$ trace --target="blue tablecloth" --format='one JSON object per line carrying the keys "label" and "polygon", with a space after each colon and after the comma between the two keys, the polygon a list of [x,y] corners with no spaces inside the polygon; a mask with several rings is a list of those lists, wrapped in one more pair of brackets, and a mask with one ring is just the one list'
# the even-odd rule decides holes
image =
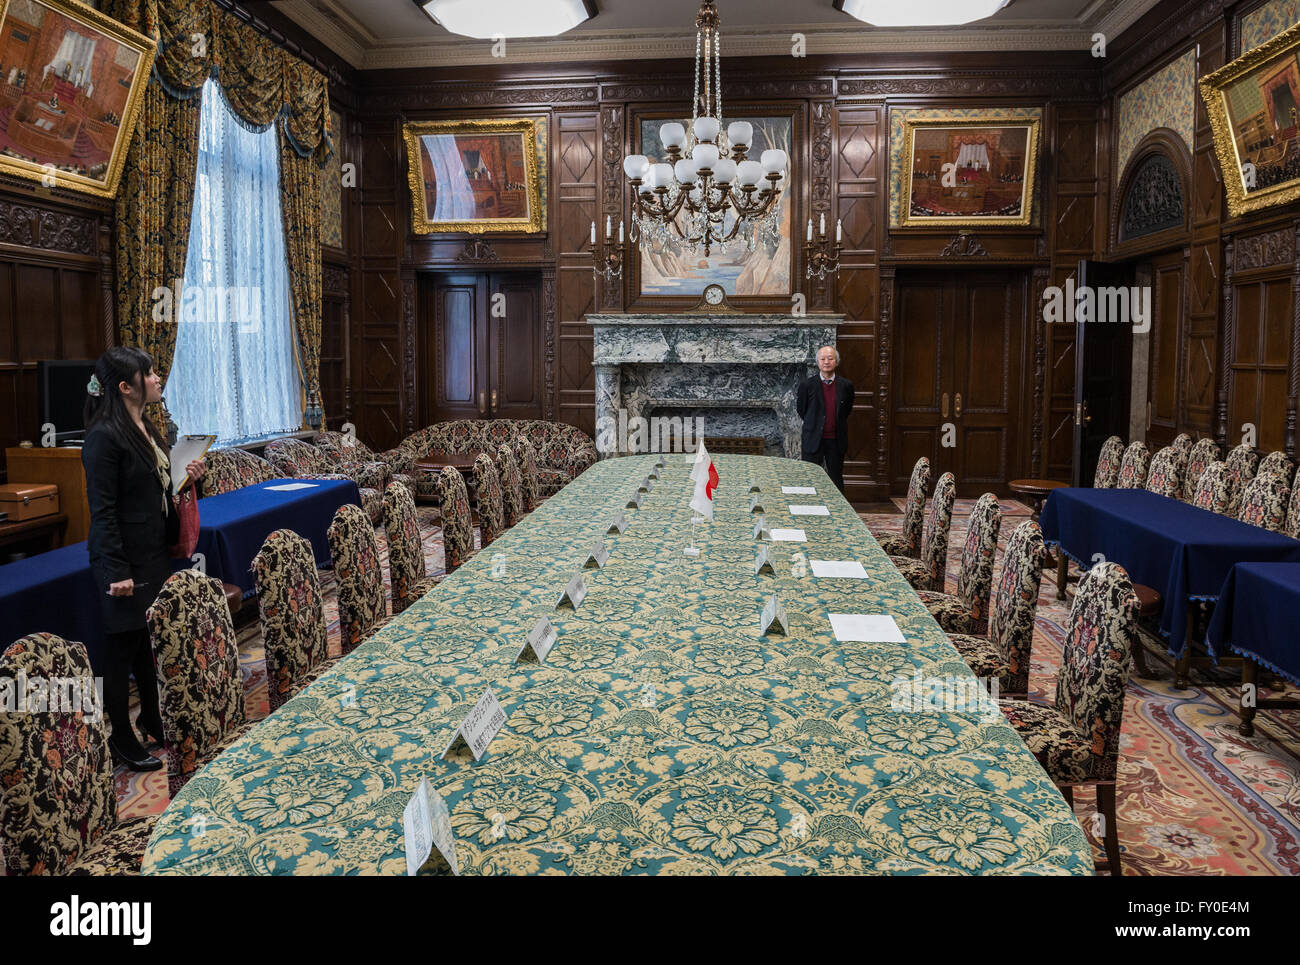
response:
{"label": "blue tablecloth", "polygon": [[[286,492],[267,491],[268,486],[285,484],[285,479],[199,500],[201,528],[196,551],[204,554],[207,574],[242,588],[247,596],[255,587],[249,565],[267,536],[277,528],[289,528],[311,541],[318,567],[331,566],[327,530],[337,508],[346,503],[359,503],[359,488],[351,481],[314,480],[313,488]],[[85,541],[0,567],[0,648],[31,632],[46,631],[85,644],[93,667],[99,667],[104,641],[100,613]],[[176,569],[194,565],[188,560],[176,560]]]}
{"label": "blue tablecloth", "polygon": [[1207,642],[1216,656],[1232,651],[1248,657],[1300,686],[1300,563],[1242,563],[1233,567],[1223,585],[1207,635]]}
{"label": "blue tablecloth", "polygon": [[1300,542],[1145,490],[1065,488],[1052,491],[1040,517],[1044,538],[1085,569],[1091,567],[1097,554],[1124,567],[1133,581],[1158,589],[1165,599],[1159,629],[1170,638],[1170,653],[1179,657],[1186,646],[1186,615],[1188,600],[1216,599],[1233,565],[1244,562],[1300,562]]}

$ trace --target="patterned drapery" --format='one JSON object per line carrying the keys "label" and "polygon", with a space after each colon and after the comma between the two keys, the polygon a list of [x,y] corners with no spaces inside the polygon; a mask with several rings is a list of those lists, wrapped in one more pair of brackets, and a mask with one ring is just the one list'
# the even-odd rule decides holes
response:
{"label": "patterned drapery", "polygon": [[176,312],[156,312],[155,290],[172,287],[184,275],[196,170],[200,95],[205,79],[214,76],[237,119],[256,132],[278,122],[280,131],[281,199],[300,364],[306,397],[306,421],[324,424],[319,392],[321,312],[320,168],[332,153],[326,77],[209,0],[107,0],[105,13],[158,41],[158,51],[117,199],[118,237],[117,308],[121,342],[150,351],[165,382],[174,355]]}

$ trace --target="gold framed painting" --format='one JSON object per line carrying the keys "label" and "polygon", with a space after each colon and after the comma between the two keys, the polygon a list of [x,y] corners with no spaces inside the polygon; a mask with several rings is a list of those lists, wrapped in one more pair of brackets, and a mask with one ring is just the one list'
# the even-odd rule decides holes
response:
{"label": "gold framed painting", "polygon": [[155,54],[156,43],[76,0],[0,0],[0,135],[0,170],[39,182],[45,187],[60,187],[109,198],[116,193]]}
{"label": "gold framed painting", "polygon": [[900,227],[937,226],[954,227],[1027,226],[1031,223],[1040,135],[1038,119],[1011,120],[958,117],[951,119],[908,119],[904,121],[904,201]]}
{"label": "gold framed painting", "polygon": [[525,119],[410,122],[402,128],[408,156],[408,175],[411,192],[414,233],[455,232],[481,233],[492,232],[535,233],[542,231],[542,206],[539,184],[536,119]]}
{"label": "gold framed painting", "polygon": [[1235,217],[1266,207],[1284,204],[1300,199],[1300,23],[1200,80],[1199,86],[1211,123],[1216,151],[1224,177],[1230,214]]}

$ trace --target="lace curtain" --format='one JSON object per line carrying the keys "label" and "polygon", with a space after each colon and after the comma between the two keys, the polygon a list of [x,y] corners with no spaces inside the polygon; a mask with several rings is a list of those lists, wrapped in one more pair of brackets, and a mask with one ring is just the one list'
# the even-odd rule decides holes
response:
{"label": "lace curtain", "polygon": [[292,316],[285,239],[282,225],[277,133],[274,127],[255,134],[233,116],[216,84],[209,79],[202,92],[197,175],[184,283],[179,302],[175,357],[165,391],[168,408],[182,433],[216,433],[220,444],[234,444],[272,434],[296,431],[301,427],[303,400]]}

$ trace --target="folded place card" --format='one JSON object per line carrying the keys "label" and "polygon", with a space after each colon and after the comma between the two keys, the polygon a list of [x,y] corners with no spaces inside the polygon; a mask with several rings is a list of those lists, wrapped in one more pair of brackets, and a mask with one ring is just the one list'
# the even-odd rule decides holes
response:
{"label": "folded place card", "polygon": [[762,491],[760,485],[755,482],[751,482],[748,492],[753,493],[757,493]]}
{"label": "folded place card", "polygon": [[840,642],[869,642],[902,643],[906,642],[893,617],[886,615],[854,614],[844,614],[828,613],[829,619],[836,637]]}
{"label": "folded place card", "polygon": [[475,704],[456,731],[441,756],[445,760],[459,744],[464,744],[469,748],[475,760],[480,760],[494,737],[506,720],[505,714],[493,692],[489,687]]}
{"label": "folded place card", "polygon": [[603,567],[609,558],[609,553],[602,540],[597,540],[590,546],[588,554],[584,562],[583,567],[588,568],[594,567],[599,568]]}
{"label": "folded place card", "polygon": [[639,509],[642,503],[644,497],[642,492],[638,491],[628,500],[625,508],[634,508]]}
{"label": "folded place card", "polygon": [[653,486],[652,477],[647,475],[638,487],[638,492],[649,492]]}
{"label": "folded place card", "polygon": [[758,550],[755,560],[755,576],[765,571],[775,576],[775,570],[769,558],[769,547],[763,546]]}
{"label": "folded place card", "polygon": [[765,516],[761,515],[754,521],[753,534],[753,539],[757,540],[761,540],[769,538],[769,534],[766,527]]}
{"label": "folded place card", "polygon": [[560,596],[555,606],[557,610],[566,607],[576,610],[587,594],[587,589],[581,572],[578,572],[570,581]]}
{"label": "folded place card", "polygon": [[526,641],[515,658],[515,663],[521,662],[527,653],[539,663],[544,663],[547,655],[556,641],[558,634],[556,629],[546,616],[541,616],[527,636]]}
{"label": "folded place card", "polygon": [[624,513],[620,511],[613,519],[606,531],[607,534],[612,533],[618,535],[622,535],[627,528],[628,522]]}
{"label": "folded place card", "polygon": [[792,505],[789,506],[789,511],[791,515],[800,516],[829,516],[829,511],[827,507],[823,505]]}
{"label": "folded place card", "polygon": [[774,593],[769,598],[762,611],[760,618],[760,635],[766,635],[769,631],[778,632],[783,635],[788,635],[788,623],[784,607]]}
{"label": "folded place card", "polygon": [[319,484],[298,482],[299,483],[289,483],[265,487],[266,491],[288,492],[311,488],[317,488]]}
{"label": "folded place card", "polygon": [[761,495],[755,494],[751,497],[750,508],[751,512],[763,513],[766,512],[762,503]]}
{"label": "folded place card", "polygon": [[834,561],[810,560],[814,577],[865,579],[868,575],[859,561]]}
{"label": "folded place card", "polygon": [[770,531],[770,537],[773,542],[806,542],[806,534],[803,529],[795,528],[775,528]]}
{"label": "folded place card", "polygon": [[781,486],[782,493],[786,495],[813,495],[817,492],[814,487],[794,486]]}
{"label": "folded place card", "polygon": [[404,810],[403,817],[407,870],[409,876],[415,876],[429,859],[436,847],[438,855],[436,866],[446,865],[453,875],[459,874],[454,840],[447,807],[441,795],[431,789],[425,776]]}
{"label": "folded place card", "polygon": [[656,465],[652,467],[650,472],[647,478],[657,480],[660,478],[659,471],[659,467],[657,463]]}
{"label": "folded place card", "polygon": [[660,468],[664,468],[666,465],[666,460],[661,456],[657,458],[657,459],[653,466],[657,469]]}

